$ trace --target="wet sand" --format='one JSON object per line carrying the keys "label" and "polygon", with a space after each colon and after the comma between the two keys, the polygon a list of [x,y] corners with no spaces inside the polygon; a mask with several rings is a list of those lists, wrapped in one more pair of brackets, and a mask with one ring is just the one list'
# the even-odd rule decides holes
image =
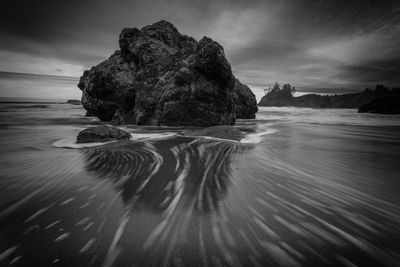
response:
{"label": "wet sand", "polygon": [[400,128],[395,126],[334,125],[257,120],[238,122],[238,127],[248,134],[249,143],[168,135],[163,137],[111,143],[102,146],[70,149],[52,146],[61,139],[76,135],[82,125],[34,126],[6,126],[1,129],[0,141],[2,145],[0,165],[0,265],[27,266],[285,266],[398,266],[400,262],[399,210],[400,170]]}

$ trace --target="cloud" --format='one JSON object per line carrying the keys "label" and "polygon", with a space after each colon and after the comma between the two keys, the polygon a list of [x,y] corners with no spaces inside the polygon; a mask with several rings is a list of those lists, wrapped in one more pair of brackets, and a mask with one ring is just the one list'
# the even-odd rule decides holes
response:
{"label": "cloud", "polygon": [[6,72],[0,72],[0,93],[1,97],[11,97],[34,98],[59,99],[80,99],[81,93],[77,90],[76,86],[78,79],[74,77],[43,75],[30,74]]}
{"label": "cloud", "polygon": [[12,62],[14,63],[4,68],[3,71],[14,72],[26,73],[48,75],[53,75],[72,76],[79,77],[86,68],[81,65],[68,63],[67,61],[61,59],[50,57],[44,57],[40,55],[35,56],[27,54],[16,53],[10,52],[0,51],[0,62]]}
{"label": "cloud", "polygon": [[351,64],[358,63],[366,63],[373,60],[378,60],[382,58],[389,58],[400,53],[400,41],[394,36],[388,35],[381,33],[374,33],[370,34],[338,38],[331,40],[310,48],[308,51],[313,56]]}
{"label": "cloud", "polygon": [[367,85],[373,83],[378,84],[383,84],[389,86],[400,86],[400,58],[393,58],[393,59],[370,61],[364,65],[346,65],[342,67],[336,77],[340,79],[344,79],[349,83]]}
{"label": "cloud", "polygon": [[170,21],[183,33],[199,39],[205,35],[214,39],[221,43],[237,77],[257,92],[277,81],[291,83],[300,89],[331,88],[344,88],[350,90],[360,86],[372,86],[376,83],[398,84],[396,68],[400,61],[400,1],[361,0],[343,1],[327,0],[323,1],[313,0],[251,0],[247,1],[231,0],[211,0],[195,1],[173,0],[121,0],[117,1],[101,0],[40,1],[15,0],[3,2],[0,12],[0,71],[22,72],[80,77],[82,71],[106,59],[114,50],[118,49],[118,34],[123,27],[141,27],[162,19]]}

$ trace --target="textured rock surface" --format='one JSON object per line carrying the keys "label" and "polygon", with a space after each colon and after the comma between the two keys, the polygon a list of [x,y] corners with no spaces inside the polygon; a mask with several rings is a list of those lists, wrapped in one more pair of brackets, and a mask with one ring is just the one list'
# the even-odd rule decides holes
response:
{"label": "textured rock surface", "polygon": [[[204,37],[198,42],[193,38],[180,34],[173,25],[165,21],[161,21],[140,29],[134,28],[123,29],[119,37],[120,50],[116,51],[109,59],[85,72],[81,78],[78,86],[82,91],[82,104],[87,111],[105,121],[112,121],[116,124],[165,125],[186,125],[209,126],[221,124],[235,124],[235,111],[234,92],[236,80],[232,73],[231,67],[225,57],[223,48],[216,42],[209,38]],[[255,103],[251,100],[245,101],[241,100],[240,106],[254,104],[251,108],[243,107],[239,111],[249,117],[249,112],[256,109]],[[237,93],[243,96],[252,96],[244,86],[237,88]]]}
{"label": "textured rock surface", "polygon": [[128,140],[132,137],[129,133],[122,130],[114,127],[104,126],[98,126],[96,127],[91,127],[84,130],[79,133],[77,137],[77,143],[84,143],[103,142],[115,140]]}
{"label": "textured rock surface", "polygon": [[234,99],[236,114],[236,118],[241,119],[253,119],[255,118],[255,114],[258,110],[256,98],[254,94],[249,87],[243,84],[237,79],[235,80],[234,91]]}
{"label": "textured rock surface", "polygon": [[380,98],[363,105],[358,109],[358,113],[368,113],[389,114],[400,114],[400,97],[387,97],[385,98]]}
{"label": "textured rock surface", "polygon": [[226,125],[221,125],[217,126],[209,127],[203,129],[191,131],[186,132],[185,135],[190,136],[204,136],[217,138],[224,139],[239,141],[244,137],[243,133],[238,129],[232,126]]}

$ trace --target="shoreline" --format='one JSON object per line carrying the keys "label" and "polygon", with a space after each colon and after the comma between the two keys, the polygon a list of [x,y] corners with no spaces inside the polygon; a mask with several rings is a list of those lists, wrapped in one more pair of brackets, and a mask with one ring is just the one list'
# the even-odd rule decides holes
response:
{"label": "shoreline", "polygon": [[[174,265],[178,257],[184,263],[205,262],[211,265],[218,263],[247,266],[255,263],[274,265],[282,264],[311,266],[324,264],[341,265],[344,259],[361,266],[367,264],[398,264],[397,242],[393,238],[397,232],[396,223],[400,216],[398,209],[400,184],[398,179],[400,151],[400,127],[393,126],[340,125],[336,122],[351,122],[356,118],[368,123],[370,116],[356,114],[352,111],[325,112],[284,108],[277,111],[262,108],[258,116],[262,120],[242,120],[234,126],[247,135],[259,137],[261,142],[254,144],[245,144],[232,141],[199,137],[177,136],[155,139],[157,135],[196,129],[183,127],[123,126],[124,130],[147,139],[115,142],[90,148],[77,149],[55,148],[53,143],[68,138],[73,142],[81,129],[100,124],[85,117],[83,108],[53,105],[51,109],[4,109],[1,118],[3,123],[9,121],[15,125],[1,131],[0,170],[2,174],[0,198],[4,206],[0,207],[0,227],[6,230],[1,233],[0,255],[9,255],[0,261],[0,265],[9,263],[18,257],[21,265],[50,265],[55,261],[62,265],[87,266],[91,264],[100,266],[110,259],[118,266],[146,265],[150,262],[159,265]],[[372,122],[393,122],[388,116],[377,117]],[[305,118],[309,121],[332,122],[337,124],[313,124],[303,122]],[[264,135],[269,129],[277,132]],[[228,262],[226,255],[233,255]]]}

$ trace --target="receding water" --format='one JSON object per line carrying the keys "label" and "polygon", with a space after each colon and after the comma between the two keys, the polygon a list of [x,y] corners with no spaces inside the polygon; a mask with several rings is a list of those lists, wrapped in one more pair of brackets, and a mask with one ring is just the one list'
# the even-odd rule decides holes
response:
{"label": "receding water", "polygon": [[75,145],[74,140],[79,131],[89,126],[100,124],[96,119],[84,117],[84,110],[78,106],[63,104],[11,104],[0,104],[0,266],[152,266],[400,266],[400,117],[368,114],[357,114],[355,110],[327,110],[284,108],[261,108],[256,120],[242,120],[235,125],[248,135],[242,143],[208,138],[181,137],[182,128],[130,126],[123,128],[132,132],[133,141],[113,142],[97,146]]}

